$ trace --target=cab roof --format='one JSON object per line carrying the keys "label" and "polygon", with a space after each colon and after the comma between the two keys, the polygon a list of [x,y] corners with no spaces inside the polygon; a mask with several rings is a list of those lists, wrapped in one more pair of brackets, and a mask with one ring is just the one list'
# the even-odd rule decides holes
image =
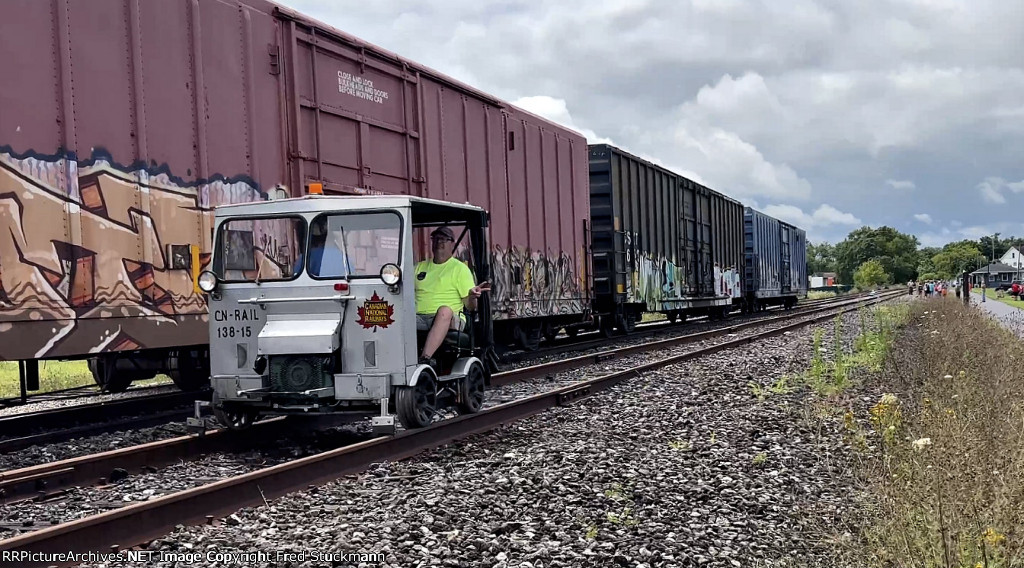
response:
{"label": "cab roof", "polygon": [[421,197],[402,195],[374,195],[358,196],[306,195],[300,197],[221,205],[215,208],[215,216],[220,217],[258,216],[294,213],[312,213],[354,211],[358,210],[411,208],[415,223],[426,223],[465,222],[483,219],[482,224],[486,225],[487,213],[483,208],[467,203],[463,204]]}

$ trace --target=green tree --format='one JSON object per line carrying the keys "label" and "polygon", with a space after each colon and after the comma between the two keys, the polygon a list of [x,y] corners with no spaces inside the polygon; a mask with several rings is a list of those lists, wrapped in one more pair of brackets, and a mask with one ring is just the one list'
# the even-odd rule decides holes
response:
{"label": "green tree", "polygon": [[891,277],[886,271],[882,263],[878,260],[870,260],[865,262],[858,268],[854,274],[854,282],[856,286],[861,289],[866,289],[874,286],[887,284],[891,282]]}
{"label": "green tree", "polygon": [[999,238],[1000,233],[996,233],[991,236],[986,235],[980,238],[978,242],[982,254],[991,259],[998,259],[1008,251],[1012,243],[1019,240],[1013,237],[1002,239]]}
{"label": "green tree", "polygon": [[861,265],[870,260],[877,260],[892,279],[898,282],[905,282],[916,277],[920,259],[918,250],[919,242],[915,236],[904,234],[890,227],[882,227],[878,228],[864,227],[855,230],[848,235],[846,239],[836,245],[837,270],[841,283],[852,283],[854,273]]}
{"label": "green tree", "polygon": [[934,265],[934,256],[942,251],[942,249],[935,247],[924,247],[919,250],[918,255],[919,258],[917,266],[917,279],[923,279],[922,274],[931,273],[935,272],[936,269]]}
{"label": "green tree", "polygon": [[807,265],[808,275],[827,272],[836,272],[835,245],[825,242],[815,244],[808,242],[807,249]]}
{"label": "green tree", "polygon": [[942,251],[934,255],[932,259],[932,266],[941,279],[953,279],[965,269],[974,267],[982,255],[976,243],[972,241],[962,241],[955,243],[950,243],[943,247]]}

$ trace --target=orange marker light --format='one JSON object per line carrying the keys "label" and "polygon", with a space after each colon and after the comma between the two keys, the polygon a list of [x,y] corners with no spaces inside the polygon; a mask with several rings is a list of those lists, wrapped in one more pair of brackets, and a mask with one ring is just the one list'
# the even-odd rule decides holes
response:
{"label": "orange marker light", "polygon": [[318,182],[313,182],[309,184],[309,194],[313,194],[322,195],[323,193],[323,187],[322,183]]}

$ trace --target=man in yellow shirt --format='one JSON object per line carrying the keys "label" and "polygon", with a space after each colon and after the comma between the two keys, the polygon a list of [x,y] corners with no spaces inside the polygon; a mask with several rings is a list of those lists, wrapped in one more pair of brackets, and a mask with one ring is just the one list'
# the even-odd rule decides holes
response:
{"label": "man in yellow shirt", "polygon": [[466,324],[463,307],[475,310],[478,298],[491,289],[487,281],[474,286],[474,277],[468,266],[453,256],[455,241],[453,232],[447,227],[441,227],[431,232],[431,245],[433,258],[421,261],[415,267],[415,290],[417,310],[417,330],[429,330],[420,359],[421,363],[433,365],[432,356],[441,345],[449,329],[462,330]]}

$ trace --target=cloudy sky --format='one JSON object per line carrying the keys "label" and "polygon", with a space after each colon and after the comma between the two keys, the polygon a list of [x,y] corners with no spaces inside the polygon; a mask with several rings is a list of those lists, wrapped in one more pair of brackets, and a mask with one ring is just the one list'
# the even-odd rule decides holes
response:
{"label": "cloudy sky", "polygon": [[856,227],[888,225],[917,236],[927,246],[998,232],[1024,236],[1024,2],[989,0],[614,0],[594,1],[450,0],[430,3],[392,0],[283,0],[284,4],[370,42],[427,65],[517,105],[578,130],[592,142],[607,141],[698,180],[715,189],[808,230],[811,240],[840,241]]}

